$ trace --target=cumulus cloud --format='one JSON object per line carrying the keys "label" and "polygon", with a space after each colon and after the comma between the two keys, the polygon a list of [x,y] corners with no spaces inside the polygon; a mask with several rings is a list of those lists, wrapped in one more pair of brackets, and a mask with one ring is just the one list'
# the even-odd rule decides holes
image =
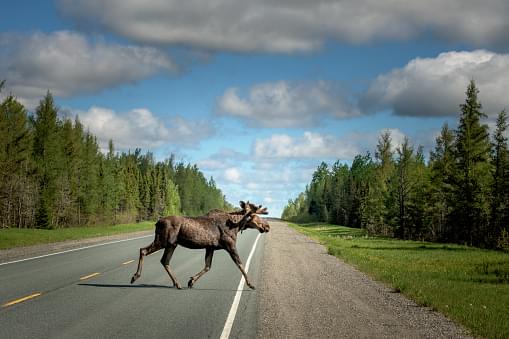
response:
{"label": "cumulus cloud", "polygon": [[227,169],[205,170],[205,173],[214,177],[229,201],[248,200],[257,204],[262,204],[268,207],[271,216],[279,217],[283,207],[287,202],[288,198],[295,196],[304,189],[319,161],[317,158],[310,161],[302,161],[294,159],[284,159],[280,162],[274,162],[269,159],[259,159],[246,157],[245,155],[232,153],[229,158],[225,158],[225,162],[230,163],[235,163],[236,167],[228,167]]}
{"label": "cumulus cloud", "polygon": [[187,145],[194,145],[213,134],[211,127],[206,121],[190,121],[179,116],[175,116],[170,119],[168,124],[156,116],[150,111],[144,108],[134,109],[126,113],[119,113],[106,108],[96,107],[92,107],[88,111],[82,112],[77,112],[81,121],[85,127],[89,129],[98,139],[102,148],[106,150],[109,139],[112,139],[117,149],[123,150],[136,148],[153,149],[167,143],[171,143]]}
{"label": "cumulus cloud", "polygon": [[351,159],[361,151],[356,144],[350,140],[329,135],[324,135],[307,131],[300,137],[294,137],[284,134],[277,134],[273,135],[269,138],[256,140],[254,146],[254,152],[255,156],[262,158],[284,159],[293,158],[305,159],[306,158],[326,158]]}
{"label": "cumulus cloud", "polygon": [[229,182],[232,183],[240,183],[241,175],[241,174],[238,168],[232,167],[233,168],[229,168],[224,171],[224,179]]}
{"label": "cumulus cloud", "polygon": [[417,58],[412,60],[404,67],[379,76],[372,82],[369,88],[360,101],[360,105],[364,110],[371,111],[382,109],[392,109],[396,115],[411,116],[429,116],[454,115],[459,112],[459,105],[464,102],[466,89],[471,79],[474,79],[480,92],[479,97],[487,114],[495,114],[509,106],[506,90],[509,86],[509,54],[499,54],[485,50],[477,50],[473,51],[451,52],[442,53],[435,58]]}
{"label": "cumulus cloud", "polygon": [[177,1],[146,0],[142,2],[117,0],[59,0],[59,7],[64,16],[72,19],[81,27],[105,29],[133,40],[145,43],[181,45],[216,50],[280,52],[286,53],[315,50],[331,39],[342,42],[361,43],[382,39],[403,40],[431,34],[443,40],[484,46],[489,45],[507,46],[509,42],[509,21],[509,3],[505,0],[447,0],[416,1],[398,0],[331,0],[315,1],[213,0],[204,2],[199,0]]}
{"label": "cumulus cloud", "polygon": [[93,92],[127,83],[132,83],[153,75],[158,72],[168,72],[175,71],[176,67],[172,60],[165,54],[154,48],[131,46],[125,46],[98,41],[92,42],[83,35],[68,31],[59,31],[50,34],[42,33],[35,33],[31,35],[11,34],[0,34],[0,73],[6,80],[7,90],[17,96],[29,106],[34,106],[34,101],[39,99],[49,90],[56,96],[67,97],[83,93]]}
{"label": "cumulus cloud", "polygon": [[338,89],[330,83],[325,81],[294,83],[290,83],[286,81],[259,84],[250,88],[248,96],[243,99],[238,93],[238,89],[230,88],[218,99],[217,110],[219,114],[235,117],[245,120],[251,127],[296,127],[318,125],[322,118],[327,117],[344,118],[359,115],[359,112]]}
{"label": "cumulus cloud", "polygon": [[[206,164],[209,160],[219,161],[220,158],[223,165],[203,168],[206,174],[215,177],[219,185],[229,201],[248,200],[267,206],[272,216],[279,216],[289,197],[295,197],[305,189],[318,165],[324,160],[332,163],[338,159],[350,161],[358,154],[364,154],[367,150],[374,151],[379,135],[386,130],[358,133],[352,133],[343,136],[321,135],[316,133],[306,132],[302,136],[276,135],[263,139],[259,139],[254,142],[252,151],[246,154],[227,149],[221,150],[204,160]],[[403,142],[405,134],[397,128],[390,128],[393,150]]]}
{"label": "cumulus cloud", "polygon": [[219,170],[223,170],[229,167],[233,167],[237,164],[244,161],[248,160],[249,156],[231,149],[227,149],[225,148],[211,155],[207,158],[198,161],[197,165],[202,169],[213,171]]}

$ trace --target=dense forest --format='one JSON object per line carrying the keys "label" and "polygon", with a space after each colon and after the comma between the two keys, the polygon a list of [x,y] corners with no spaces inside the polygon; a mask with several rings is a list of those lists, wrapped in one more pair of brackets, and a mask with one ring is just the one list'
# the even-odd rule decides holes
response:
{"label": "dense forest", "polygon": [[319,165],[305,191],[294,200],[289,201],[282,214],[283,219],[297,221],[321,221],[365,229],[371,234],[377,234],[399,238],[461,243],[484,247],[509,249],[509,156],[507,138],[507,116],[505,111],[499,112],[494,131],[490,137],[488,126],[482,122],[486,116],[483,112],[475,82],[471,81],[467,89],[465,102],[460,105],[460,114],[457,130],[444,124],[427,161],[422,148],[413,146],[408,138],[394,148],[389,132],[384,132],[379,138],[373,159],[370,153],[356,156],[350,166],[338,161],[330,167],[324,162]]}
{"label": "dense forest", "polygon": [[196,165],[176,163],[173,157],[163,161],[156,161],[151,153],[142,154],[140,149],[119,153],[115,151],[113,141],[109,141],[109,149],[105,154],[101,152],[96,137],[86,130],[77,117],[73,120],[59,117],[52,95],[48,93],[41,101],[33,114],[29,114],[22,104],[12,95],[7,96],[0,104],[0,227],[36,228],[55,228],[84,225],[120,223],[155,219],[160,216],[175,214],[197,215],[205,213],[213,208],[232,209],[212,178],[207,180]]}

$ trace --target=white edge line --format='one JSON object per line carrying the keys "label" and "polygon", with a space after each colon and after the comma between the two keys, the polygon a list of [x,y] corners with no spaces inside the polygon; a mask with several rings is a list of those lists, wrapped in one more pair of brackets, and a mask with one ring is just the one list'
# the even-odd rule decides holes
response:
{"label": "white edge line", "polygon": [[[244,286],[245,282],[243,275],[242,275],[230,310],[220,337],[220,339],[228,339],[232,328],[240,301]],[[256,246],[261,234],[258,234],[247,260],[245,267],[246,274],[249,269],[250,262],[254,253]]]}
{"label": "white edge line", "polygon": [[77,251],[86,249],[96,247],[112,244],[117,243],[145,238],[155,236],[152,234],[150,235],[143,236],[132,238],[119,240],[110,242],[97,244],[78,248],[47,254],[34,257],[17,260],[3,263],[0,263],[0,266],[20,262],[37,259],[51,256],[65,253]]}

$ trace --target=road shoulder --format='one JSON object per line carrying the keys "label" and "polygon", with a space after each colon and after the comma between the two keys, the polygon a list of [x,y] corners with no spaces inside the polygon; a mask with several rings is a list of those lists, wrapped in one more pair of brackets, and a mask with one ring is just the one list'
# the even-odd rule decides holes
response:
{"label": "road shoulder", "polygon": [[[135,232],[129,233],[125,233],[114,235],[66,241],[54,243],[22,247],[0,250],[0,264],[8,262],[30,258],[79,248],[83,247],[96,245],[109,242],[134,238],[154,234],[153,229],[148,231]],[[147,245],[150,243],[149,238],[147,238]]]}
{"label": "road shoulder", "polygon": [[271,222],[271,231],[267,234],[261,282],[258,299],[258,326],[257,337],[262,338],[470,338],[465,330],[457,326],[443,315],[421,306],[399,294],[340,260],[328,254],[324,247],[311,239],[290,228],[283,222]]}

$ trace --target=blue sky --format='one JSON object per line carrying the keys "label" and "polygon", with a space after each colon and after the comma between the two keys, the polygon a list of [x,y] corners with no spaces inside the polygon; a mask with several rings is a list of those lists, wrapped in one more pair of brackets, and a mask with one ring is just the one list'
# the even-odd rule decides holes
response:
{"label": "blue sky", "polygon": [[393,0],[293,1],[243,0],[178,1],[65,0],[50,2],[20,0],[3,5],[0,17],[0,78],[7,81],[3,95],[12,92],[31,110],[48,90],[52,91],[63,115],[78,116],[104,147],[111,137],[119,150],[140,148],[154,152],[160,160],[174,153],[178,159],[197,164],[206,175],[213,177],[230,202],[248,200],[267,206],[272,216],[279,216],[286,202],[303,190],[319,162],[350,161],[357,154],[373,150],[381,131],[390,130],[395,146],[407,135],[415,146],[422,145],[429,151],[444,121],[455,127],[459,106],[470,78],[477,82],[488,123],[492,124],[497,113],[508,106],[507,93],[509,86],[509,3],[505,0],[475,1],[471,0],[413,1]]}

